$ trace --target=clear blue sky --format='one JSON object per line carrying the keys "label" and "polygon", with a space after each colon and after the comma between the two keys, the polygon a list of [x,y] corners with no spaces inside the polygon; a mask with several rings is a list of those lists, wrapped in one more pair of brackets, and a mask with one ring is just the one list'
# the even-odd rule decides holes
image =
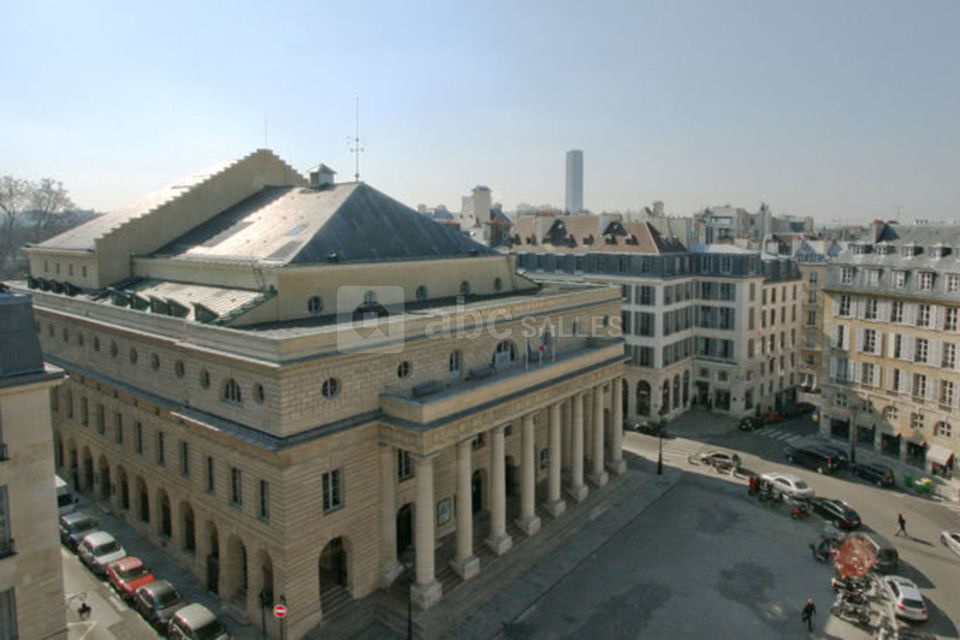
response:
{"label": "clear blue sky", "polygon": [[734,1],[505,2],[46,2],[1,0],[0,5],[0,60],[4,60],[4,95],[0,103],[0,174],[61,178],[79,205],[107,210],[209,165],[263,147],[263,118],[269,119],[269,146],[300,170],[321,161],[339,170],[339,179],[352,179],[353,165],[346,139],[354,130],[354,97],[361,99],[362,179],[409,205],[442,203],[459,210],[459,198],[477,184],[487,184],[508,210],[520,202],[562,204],[564,151],[580,147],[585,153],[585,205],[593,210],[638,208],[660,198],[670,213],[687,214],[706,205],[732,203],[754,210],[763,199],[777,212],[812,215],[822,221],[892,217],[901,204],[902,218],[960,219],[960,3],[955,0]]}

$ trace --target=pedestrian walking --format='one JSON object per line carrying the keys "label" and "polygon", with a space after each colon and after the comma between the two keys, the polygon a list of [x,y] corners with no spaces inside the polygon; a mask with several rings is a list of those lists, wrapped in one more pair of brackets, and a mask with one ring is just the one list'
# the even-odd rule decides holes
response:
{"label": "pedestrian walking", "polygon": [[902,534],[907,537],[909,537],[906,531],[905,526],[906,522],[904,517],[902,513],[898,513],[897,523],[899,527],[895,535],[898,536]]}
{"label": "pedestrian walking", "polygon": [[802,611],[802,621],[806,622],[808,627],[808,631],[812,632],[812,618],[816,613],[816,607],[813,599],[808,599]]}

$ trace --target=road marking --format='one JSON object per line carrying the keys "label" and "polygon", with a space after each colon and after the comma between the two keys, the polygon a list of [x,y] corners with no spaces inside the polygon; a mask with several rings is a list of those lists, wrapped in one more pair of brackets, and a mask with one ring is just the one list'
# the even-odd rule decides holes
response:
{"label": "road marking", "polygon": [[96,621],[86,621],[82,622],[68,622],[67,627],[87,626],[87,627],[79,637],[77,640],[85,640],[86,636],[96,627],[97,623]]}

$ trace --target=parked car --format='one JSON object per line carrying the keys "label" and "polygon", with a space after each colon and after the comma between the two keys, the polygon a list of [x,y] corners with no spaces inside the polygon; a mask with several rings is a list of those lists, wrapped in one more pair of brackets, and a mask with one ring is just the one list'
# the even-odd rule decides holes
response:
{"label": "parked car", "polygon": [[701,453],[698,460],[703,464],[715,467],[726,467],[739,468],[741,461],[739,456],[735,453],[717,450]]}
{"label": "parked car", "polygon": [[129,601],[134,595],[137,588],[155,581],[155,578],[139,557],[128,556],[109,565],[107,569],[107,578],[111,585],[124,600]]}
{"label": "parked car", "polygon": [[90,515],[81,511],[74,511],[59,517],[59,530],[61,543],[68,547],[72,552],[77,552],[77,548],[81,540],[88,534],[99,529],[99,523],[97,519]]}
{"label": "parked car", "polygon": [[960,532],[941,531],[940,535],[940,539],[943,544],[960,556]]}
{"label": "parked car", "polygon": [[766,423],[777,423],[783,421],[783,416],[779,412],[772,410],[768,410],[761,415],[762,420]]}
{"label": "parked car", "polygon": [[895,485],[895,475],[892,468],[885,465],[874,463],[860,463],[851,466],[851,471],[858,476],[874,484],[878,487],[891,487]]}
{"label": "parked car", "polygon": [[806,402],[802,402],[792,406],[785,411],[784,412],[784,417],[788,419],[813,414],[816,409],[815,405]]}
{"label": "parked car", "polygon": [[915,583],[908,579],[900,576],[884,576],[883,581],[884,587],[894,603],[895,616],[901,617],[916,621],[925,621],[928,617],[928,611],[923,597]]}
{"label": "parked car", "polygon": [[173,585],[168,580],[158,580],[137,588],[132,601],[134,609],[140,613],[147,622],[159,630],[166,630],[170,620],[175,613],[186,605]]}
{"label": "parked car", "polygon": [[178,610],[171,618],[168,626],[167,637],[172,640],[231,640],[224,626],[211,611],[201,604],[193,603]]}
{"label": "parked car", "polygon": [[861,530],[847,534],[844,539],[858,538],[867,542],[870,546],[873,553],[877,560],[876,564],[873,568],[878,572],[883,573],[891,573],[897,569],[899,562],[899,554],[895,545],[890,541],[874,531],[867,531]]}
{"label": "parked car", "polygon": [[761,479],[771,483],[774,487],[790,497],[801,499],[809,499],[815,496],[815,491],[798,476],[792,474],[776,472],[767,473],[760,475]]}
{"label": "parked car", "polygon": [[79,546],[79,556],[81,560],[93,573],[99,577],[105,576],[107,567],[110,563],[121,559],[126,556],[126,552],[120,543],[109,533],[102,531],[96,531],[86,535]]}
{"label": "parked car", "polygon": [[858,528],[861,524],[861,520],[858,513],[842,500],[829,498],[815,497],[811,501],[814,512],[835,525],[838,529],[850,530]]}
{"label": "parked car", "polygon": [[843,469],[848,467],[849,461],[847,450],[830,442],[822,440],[814,440],[806,445],[815,448],[828,452],[835,461],[835,467],[838,469]]}
{"label": "parked car", "polygon": [[802,466],[815,470],[819,473],[833,473],[837,468],[837,462],[827,451],[808,445],[796,447],[785,447],[784,452],[786,460],[792,464],[796,463]]}
{"label": "parked car", "polygon": [[762,428],[765,423],[761,418],[753,416],[746,416],[739,421],[738,428],[743,431],[751,431]]}

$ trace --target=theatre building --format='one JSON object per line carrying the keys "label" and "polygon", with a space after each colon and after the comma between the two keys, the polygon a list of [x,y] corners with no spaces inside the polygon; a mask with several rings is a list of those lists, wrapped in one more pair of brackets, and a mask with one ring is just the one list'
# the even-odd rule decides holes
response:
{"label": "theatre building", "polygon": [[587,284],[537,284],[515,272],[515,256],[501,255],[393,200],[362,182],[334,183],[332,171],[320,164],[306,179],[269,151],[261,149],[240,160],[203,173],[29,249],[31,277],[17,288],[33,295],[37,330],[45,357],[70,376],[53,394],[54,457],[58,473],[136,528],[217,594],[230,615],[259,624],[261,602],[287,602],[286,638],[299,638],[323,621],[334,607],[394,584],[409,559],[414,603],[423,608],[443,605],[444,591],[478,575],[524,538],[535,535],[624,468],[621,452],[623,343],[616,326],[621,304],[619,288]]}

